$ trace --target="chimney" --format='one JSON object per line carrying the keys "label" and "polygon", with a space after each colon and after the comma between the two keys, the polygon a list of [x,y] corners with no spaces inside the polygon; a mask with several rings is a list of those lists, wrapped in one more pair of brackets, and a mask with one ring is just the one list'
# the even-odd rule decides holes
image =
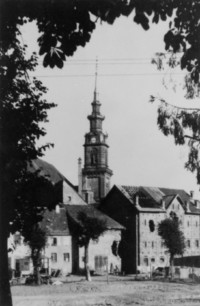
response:
{"label": "chimney", "polygon": [[195,200],[194,202],[197,209],[200,209],[200,201],[199,200]]}
{"label": "chimney", "polygon": [[186,212],[190,212],[190,202],[188,201],[186,201]]}
{"label": "chimney", "polygon": [[162,198],[161,203],[162,209],[165,210],[165,200],[163,199]]}
{"label": "chimney", "polygon": [[82,162],[81,158],[78,158],[78,191],[79,195],[82,195]]}
{"label": "chimney", "polygon": [[139,205],[139,195],[136,195],[135,202],[136,207],[140,206]]}
{"label": "chimney", "polygon": [[190,196],[192,200],[194,197],[194,191],[190,191]]}
{"label": "chimney", "polygon": [[60,206],[58,205],[57,204],[55,210],[58,215],[60,212]]}

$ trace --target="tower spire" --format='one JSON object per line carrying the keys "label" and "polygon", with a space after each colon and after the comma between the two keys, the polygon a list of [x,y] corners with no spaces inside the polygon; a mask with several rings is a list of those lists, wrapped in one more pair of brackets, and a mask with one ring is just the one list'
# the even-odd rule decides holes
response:
{"label": "tower spire", "polygon": [[98,57],[96,57],[95,73],[95,82],[94,97],[94,101],[98,100],[97,99],[97,84],[98,70]]}

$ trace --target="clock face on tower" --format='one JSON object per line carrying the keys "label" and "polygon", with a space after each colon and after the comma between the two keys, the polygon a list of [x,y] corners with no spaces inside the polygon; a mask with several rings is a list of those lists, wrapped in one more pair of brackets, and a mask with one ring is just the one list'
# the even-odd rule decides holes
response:
{"label": "clock face on tower", "polygon": [[95,143],[96,142],[96,138],[94,137],[91,138],[91,143]]}

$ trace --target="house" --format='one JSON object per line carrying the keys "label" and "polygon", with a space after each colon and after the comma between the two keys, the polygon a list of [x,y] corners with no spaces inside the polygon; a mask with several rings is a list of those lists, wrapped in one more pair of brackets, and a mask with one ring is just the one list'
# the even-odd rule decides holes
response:
{"label": "house", "polygon": [[102,212],[98,210],[92,205],[82,206],[84,205],[67,205],[67,213],[71,231],[72,235],[73,246],[72,250],[74,253],[73,259],[74,267],[74,273],[79,269],[84,269],[84,261],[85,259],[84,248],[79,248],[77,245],[76,238],[73,234],[74,227],[79,223],[78,216],[79,218],[80,213],[83,213],[89,217],[93,217],[104,221],[106,230],[99,238],[98,241],[90,241],[89,248],[89,263],[90,269],[99,273],[110,271],[114,268],[117,268],[118,271],[121,271],[121,260],[119,256],[115,256],[112,251],[112,247],[113,243],[119,243],[121,240],[121,233],[124,227],[114,220]]}
{"label": "house", "polygon": [[174,212],[179,219],[186,241],[186,250],[183,256],[191,256],[200,255],[200,202],[193,199],[193,194],[189,195],[185,190],[138,186],[118,186],[113,187],[102,202],[100,208],[103,212],[121,224],[126,228],[122,235],[122,240],[124,251],[122,258],[122,270],[127,273],[135,273],[139,269],[151,269],[155,267],[169,265],[169,256],[157,231],[157,224]]}
{"label": "house", "polygon": [[[91,216],[105,220],[106,224],[106,230],[103,236],[96,242],[91,242],[89,247],[90,253],[90,263],[91,269],[105,272],[108,265],[116,266],[121,270],[121,262],[120,258],[113,255],[111,249],[113,241],[120,241],[123,228],[119,223],[113,220],[102,212],[97,210],[94,205],[88,205],[77,192],[75,187],[52,165],[40,159],[32,161],[32,171],[41,170],[39,175],[44,175],[51,181],[54,188],[55,197],[58,203],[54,209],[46,207],[41,225],[46,228],[48,237],[46,246],[43,253],[43,265],[50,273],[56,270],[60,270],[65,275],[72,273],[79,273],[84,266],[84,259],[83,248],[79,248],[76,242],[76,238],[74,234],[73,227],[69,225],[77,222],[78,214],[82,211]],[[30,273],[33,269],[30,258],[30,250],[28,246],[24,244],[23,239],[18,232],[13,236],[11,236],[8,243],[10,247],[9,258],[11,268],[16,271],[17,275]],[[18,242],[15,238],[18,237]]]}

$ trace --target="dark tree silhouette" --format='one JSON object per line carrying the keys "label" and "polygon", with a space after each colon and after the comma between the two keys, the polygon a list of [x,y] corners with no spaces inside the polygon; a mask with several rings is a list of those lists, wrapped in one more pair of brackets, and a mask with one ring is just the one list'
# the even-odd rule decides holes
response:
{"label": "dark tree silhouette", "polygon": [[197,83],[199,79],[200,66],[199,47],[199,15],[200,5],[199,1],[171,0],[166,1],[144,0],[114,0],[98,0],[94,1],[86,0],[67,0],[57,1],[45,0],[37,1],[29,0],[25,1],[21,0],[16,1],[12,0],[2,0],[0,4],[1,19],[1,38],[4,48],[8,49],[12,41],[16,39],[19,27],[28,21],[36,20],[39,32],[41,33],[38,39],[38,43],[40,48],[40,55],[44,55],[44,66],[57,67],[62,68],[66,57],[73,55],[79,45],[83,47],[89,42],[92,33],[96,27],[96,21],[99,19],[112,25],[115,20],[121,16],[128,16],[132,14],[133,21],[137,24],[141,25],[145,31],[149,29],[151,23],[158,23],[160,20],[165,21],[169,17],[173,17],[169,24],[169,29],[164,38],[166,50],[171,50],[174,52],[184,51],[181,58],[181,68],[190,71],[192,79]]}
{"label": "dark tree silhouette", "polygon": [[47,240],[47,233],[45,229],[43,228],[38,224],[34,224],[34,225],[30,231],[29,229],[29,235],[26,234],[26,236],[24,240],[29,246],[31,251],[31,257],[33,264],[34,270],[34,274],[35,284],[40,285],[41,283],[40,271],[41,265],[42,256],[41,258],[42,252],[42,251],[45,247]]}
{"label": "dark tree silhouette", "polygon": [[174,256],[177,255],[183,255],[185,248],[185,239],[183,233],[180,229],[178,218],[176,216],[174,217],[172,216],[171,218],[167,218],[161,221],[158,225],[158,233],[161,237],[163,240],[163,242],[168,251],[170,255],[170,263],[172,278],[173,276],[173,266]]}
{"label": "dark tree silhouette", "polygon": [[[0,113],[0,168],[3,175],[0,176],[0,233],[0,255],[1,259],[0,272],[0,305],[12,305],[9,283],[8,269],[7,238],[10,232],[19,229],[19,217],[27,203],[25,199],[34,185],[39,178],[39,173],[32,174],[32,178],[27,176],[27,166],[34,159],[43,155],[43,151],[51,145],[49,144],[42,147],[37,147],[36,142],[41,136],[45,135],[45,129],[40,124],[47,122],[47,111],[56,105],[52,103],[48,103],[43,97],[47,90],[35,77],[32,82],[28,76],[28,72],[34,70],[37,64],[37,59],[34,53],[29,59],[25,59],[25,47],[22,48],[18,40],[14,40],[10,46],[9,52],[1,53],[1,66],[0,71],[1,79],[0,96],[1,94]],[[34,202],[35,197],[31,197],[34,208],[38,202]],[[25,187],[31,179],[32,182],[29,186],[29,191]],[[26,209],[32,209],[31,205]],[[23,195],[21,192],[24,187]],[[48,185],[50,181],[46,180]],[[37,217],[34,221],[37,222]]]}

